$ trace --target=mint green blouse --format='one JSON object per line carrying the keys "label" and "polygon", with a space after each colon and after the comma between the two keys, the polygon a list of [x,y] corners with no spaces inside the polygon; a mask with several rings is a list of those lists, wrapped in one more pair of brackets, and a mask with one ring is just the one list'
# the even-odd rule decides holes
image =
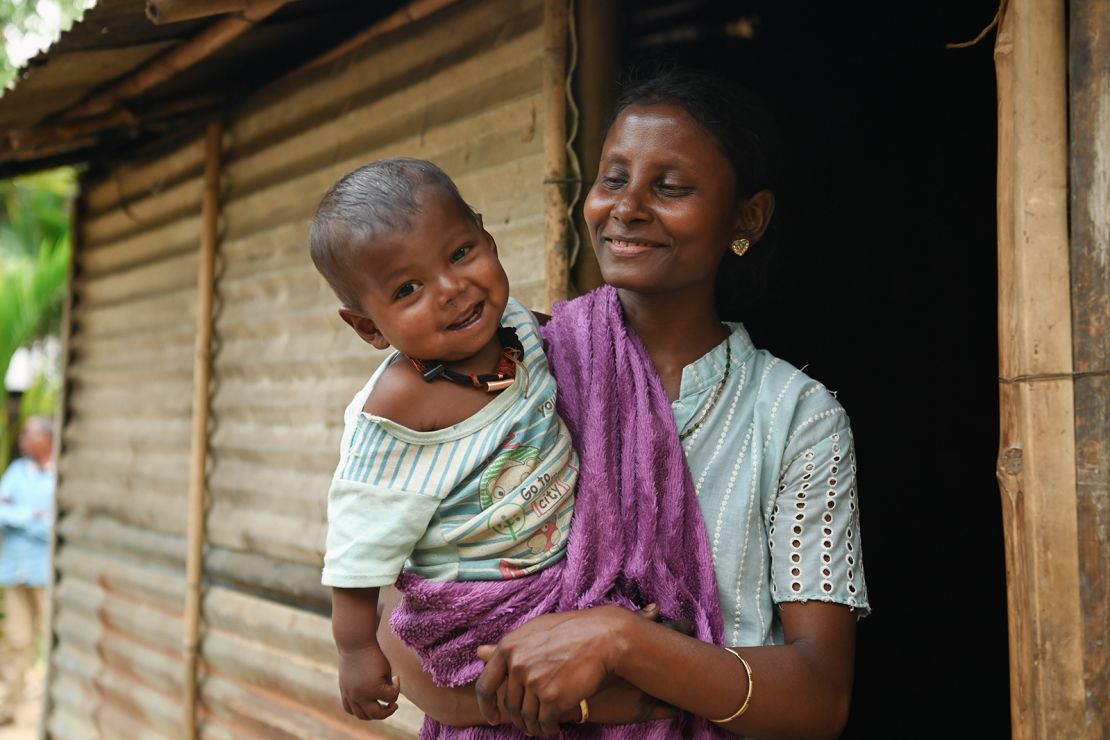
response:
{"label": "mint green blouse", "polygon": [[[730,324],[731,368],[719,398],[702,422],[683,442],[709,536],[723,612],[726,645],[780,645],[784,639],[776,603],[815,600],[845,604],[864,617],[870,611],[863,571],[854,446],[847,413],[828,389],[788,363],[754,347],[742,324]],[[683,370],[679,397],[672,404],[679,431],[694,428],[711,403],[724,374],[727,347],[723,342]]]}

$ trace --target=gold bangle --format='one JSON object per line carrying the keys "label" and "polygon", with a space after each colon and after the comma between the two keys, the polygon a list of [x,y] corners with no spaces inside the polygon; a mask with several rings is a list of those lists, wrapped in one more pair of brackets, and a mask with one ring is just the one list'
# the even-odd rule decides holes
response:
{"label": "gold bangle", "polygon": [[746,697],[743,703],[735,713],[723,719],[711,719],[710,721],[716,724],[726,724],[738,718],[748,710],[752,696],[753,690],[752,670],[747,661],[734,649],[730,647],[723,648],[736,656],[742,664],[747,674],[748,682],[748,688]]}
{"label": "gold bangle", "polygon": [[578,722],[578,724],[582,724],[587,722],[589,717],[589,708],[588,704],[587,699],[583,698],[579,704],[581,712],[581,718]]}

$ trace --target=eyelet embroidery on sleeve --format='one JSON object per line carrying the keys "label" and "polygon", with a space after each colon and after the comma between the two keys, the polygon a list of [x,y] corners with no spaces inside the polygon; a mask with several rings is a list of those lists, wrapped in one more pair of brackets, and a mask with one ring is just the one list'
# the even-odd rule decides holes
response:
{"label": "eyelet embroidery on sleeve", "polygon": [[[737,644],[770,644],[782,637],[773,604],[809,600],[867,605],[856,519],[858,500],[849,494],[855,484],[848,460],[852,445],[846,414],[824,386],[788,364],[758,350],[733,364],[733,375],[711,419],[684,442],[719,575],[726,636]],[[853,527],[852,553],[847,550],[846,524]],[[739,380],[745,388],[742,399],[733,392]],[[830,488],[836,492],[833,509],[828,507]],[[678,417],[689,411],[675,409]]]}
{"label": "eyelet embroidery on sleeve", "polygon": [[[847,589],[850,595],[849,606],[854,608],[858,603],[856,597],[858,590],[855,579],[856,569],[856,559],[852,551],[853,530],[850,526],[846,533],[848,549],[845,559],[847,566]],[[856,494],[855,487],[851,486],[848,492],[850,513],[854,518],[856,510]],[[856,469],[854,452],[849,450],[849,465],[854,475]],[[862,565],[859,569],[862,577]]]}
{"label": "eyelet embroidery on sleeve", "polygon": [[[801,449],[785,467],[774,506],[769,537],[773,541],[777,539],[779,548],[786,547],[785,558],[772,568],[771,587],[775,599],[815,599],[843,603],[853,608],[866,605],[862,566],[859,560],[859,539],[856,522],[857,500],[854,476],[854,455],[850,440],[842,431],[807,449]],[[779,531],[786,526],[789,532]],[[777,581],[783,581],[782,589]]]}

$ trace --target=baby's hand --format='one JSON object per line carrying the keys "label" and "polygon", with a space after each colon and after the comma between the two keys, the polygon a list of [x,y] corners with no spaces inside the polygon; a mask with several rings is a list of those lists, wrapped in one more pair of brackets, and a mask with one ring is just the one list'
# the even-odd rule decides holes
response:
{"label": "baby's hand", "polygon": [[376,644],[353,651],[339,653],[339,680],[342,703],[345,711],[362,720],[385,719],[397,710],[396,701],[399,695],[399,678],[392,675],[390,663]]}

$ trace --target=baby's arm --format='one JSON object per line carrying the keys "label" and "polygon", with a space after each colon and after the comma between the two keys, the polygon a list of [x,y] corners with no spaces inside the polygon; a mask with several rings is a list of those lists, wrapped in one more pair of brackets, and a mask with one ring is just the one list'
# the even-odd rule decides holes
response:
{"label": "baby's arm", "polygon": [[344,710],[361,720],[384,719],[396,712],[399,692],[399,679],[393,675],[390,663],[379,648],[376,636],[378,588],[336,588],[332,589],[332,626],[334,639],[337,647],[340,690]]}

